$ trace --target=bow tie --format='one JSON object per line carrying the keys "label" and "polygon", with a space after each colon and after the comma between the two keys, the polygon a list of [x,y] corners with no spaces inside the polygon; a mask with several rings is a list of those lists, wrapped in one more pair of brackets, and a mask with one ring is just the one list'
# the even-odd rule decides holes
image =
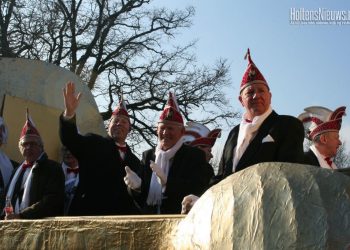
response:
{"label": "bow tie", "polygon": [[330,167],[332,168],[332,161],[330,157],[326,157],[325,160]]}
{"label": "bow tie", "polygon": [[250,123],[252,123],[252,120],[246,119],[245,118],[245,122]]}
{"label": "bow tie", "polygon": [[127,147],[125,146],[119,146],[117,145],[118,150],[124,153],[128,152],[127,151]]}
{"label": "bow tie", "polygon": [[66,172],[67,170],[67,174],[71,173],[78,174],[79,172],[79,168],[77,167],[75,168],[67,167]]}
{"label": "bow tie", "polygon": [[22,170],[25,170],[32,167],[33,165],[33,163],[25,163],[23,164],[22,165]]}

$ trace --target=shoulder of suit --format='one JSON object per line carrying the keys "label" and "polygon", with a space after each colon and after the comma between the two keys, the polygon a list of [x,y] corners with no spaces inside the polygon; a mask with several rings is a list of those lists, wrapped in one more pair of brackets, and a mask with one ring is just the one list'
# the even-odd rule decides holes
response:
{"label": "shoulder of suit", "polygon": [[49,165],[55,168],[61,168],[61,164],[55,161],[50,159],[46,159],[45,164]]}
{"label": "shoulder of suit", "polygon": [[300,120],[295,117],[290,115],[278,115],[279,119],[284,120],[295,120],[299,121]]}
{"label": "shoulder of suit", "polygon": [[235,126],[234,126],[229,133],[229,136],[234,133],[237,133],[239,130],[240,125],[239,124]]}
{"label": "shoulder of suit", "polygon": [[142,154],[144,156],[151,154],[151,155],[154,154],[155,154],[155,148],[151,148],[149,149],[144,151]]}
{"label": "shoulder of suit", "polygon": [[179,152],[181,151],[186,152],[190,154],[197,155],[205,155],[205,153],[200,149],[196,147],[195,147],[185,144],[184,143],[178,151]]}
{"label": "shoulder of suit", "polygon": [[278,118],[279,122],[287,126],[290,125],[302,126],[302,122],[300,120],[293,116],[287,115],[278,115]]}

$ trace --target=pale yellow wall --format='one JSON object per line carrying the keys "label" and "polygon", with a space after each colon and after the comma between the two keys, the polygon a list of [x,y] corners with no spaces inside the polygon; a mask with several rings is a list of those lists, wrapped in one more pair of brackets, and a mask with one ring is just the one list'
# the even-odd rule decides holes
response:
{"label": "pale yellow wall", "polygon": [[1,146],[9,155],[13,160],[22,161],[18,151],[18,141],[23,124],[24,126],[26,107],[29,107],[33,119],[43,136],[46,150],[51,158],[58,160],[59,151],[58,130],[58,116],[64,109],[62,90],[65,85],[68,81],[73,81],[76,85],[76,91],[82,93],[82,97],[77,112],[77,124],[80,132],[83,134],[90,132],[102,135],[106,135],[106,131],[94,98],[91,92],[81,79],[77,75],[70,71],[52,64],[43,61],[15,58],[6,58],[0,57],[0,107],[4,104],[3,116],[9,129],[8,145]]}
{"label": "pale yellow wall", "polygon": [[18,142],[22,128],[25,123],[26,117],[26,108],[28,108],[31,117],[43,140],[45,150],[49,157],[57,161],[60,161],[60,145],[61,145],[58,133],[58,121],[61,111],[57,109],[46,106],[27,100],[17,97],[6,95],[3,110],[3,116],[9,127],[9,138],[11,138],[6,145],[4,145],[3,149],[10,158],[20,163],[23,159],[20,154],[18,147]]}

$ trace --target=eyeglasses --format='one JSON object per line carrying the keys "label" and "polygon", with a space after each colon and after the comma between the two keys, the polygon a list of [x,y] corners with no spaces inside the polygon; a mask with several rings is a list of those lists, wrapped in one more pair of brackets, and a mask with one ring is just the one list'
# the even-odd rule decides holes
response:
{"label": "eyeglasses", "polygon": [[22,142],[19,144],[23,147],[29,147],[30,146],[31,147],[40,146],[40,144],[36,142]]}

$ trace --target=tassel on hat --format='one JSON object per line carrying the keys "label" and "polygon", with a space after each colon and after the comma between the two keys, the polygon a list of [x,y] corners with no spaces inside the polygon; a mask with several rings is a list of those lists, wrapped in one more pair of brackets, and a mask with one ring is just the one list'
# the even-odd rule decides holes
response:
{"label": "tassel on hat", "polygon": [[244,58],[246,61],[248,58],[248,65],[246,70],[243,76],[240,87],[240,92],[245,88],[253,84],[257,83],[261,83],[267,86],[268,89],[269,87],[264,77],[252,60],[251,57],[249,47]]}
{"label": "tassel on hat", "polygon": [[335,131],[339,131],[341,128],[342,118],[345,114],[346,107],[344,106],[338,108],[334,111],[324,107],[318,106],[313,106],[305,108],[303,113],[298,116],[298,119],[302,121],[304,126],[305,132],[305,137],[310,140],[312,140],[318,135],[326,132]]}
{"label": "tassel on hat", "polygon": [[123,98],[123,96],[121,96],[119,103],[115,110],[113,111],[112,116],[122,116],[128,119],[130,123],[130,118],[128,113],[127,110],[125,102]]}
{"label": "tassel on hat", "polygon": [[178,106],[175,94],[174,94],[171,92],[169,92],[169,95],[168,100],[161,114],[159,119],[159,123],[170,122],[171,122],[183,125],[183,119]]}
{"label": "tassel on hat", "polygon": [[20,141],[21,141],[29,137],[35,137],[41,140],[41,137],[35,125],[30,116],[28,108],[27,107],[26,114],[26,121],[22,129],[20,137]]}

